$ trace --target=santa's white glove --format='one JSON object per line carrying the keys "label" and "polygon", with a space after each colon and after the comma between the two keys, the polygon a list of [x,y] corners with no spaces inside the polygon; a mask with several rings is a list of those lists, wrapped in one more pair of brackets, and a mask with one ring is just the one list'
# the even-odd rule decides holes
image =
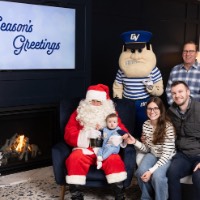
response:
{"label": "santa's white glove", "polygon": [[114,135],[110,137],[108,141],[108,145],[109,144],[116,146],[117,146],[122,143],[123,140],[121,136]]}
{"label": "santa's white glove", "polygon": [[154,85],[152,80],[150,79],[146,80],[144,80],[143,83],[145,85],[148,90],[152,90],[153,89],[153,85]]}
{"label": "santa's white glove", "polygon": [[102,137],[101,136],[101,132],[97,130],[91,130],[87,132],[87,137],[90,138],[94,139]]}

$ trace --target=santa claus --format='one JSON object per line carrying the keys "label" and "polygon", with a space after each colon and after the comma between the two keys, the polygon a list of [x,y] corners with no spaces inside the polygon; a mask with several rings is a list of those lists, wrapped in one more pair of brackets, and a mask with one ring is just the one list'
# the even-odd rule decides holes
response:
{"label": "santa claus", "polygon": [[[95,147],[90,145],[90,139],[98,138],[102,132],[98,131],[106,126],[106,122],[105,120],[108,115],[116,112],[113,102],[109,96],[109,88],[101,83],[97,85],[93,85],[89,87],[86,94],[86,98],[80,102],[78,107],[72,114],[65,128],[65,133],[64,138],[66,143],[73,147],[73,150],[69,157],[66,160],[66,166],[68,173],[66,177],[66,181],[69,185],[69,188],[73,199],[83,199],[83,195],[78,189],[78,185],[85,185],[86,181],[86,176],[89,169],[91,165],[96,165],[96,160]],[[114,154],[102,162],[102,170],[104,171],[108,184],[114,184],[118,189],[116,194],[116,199],[124,199],[123,189],[122,185],[122,181],[126,179],[127,175],[124,164],[119,154]],[[127,132],[127,130],[119,118],[119,127],[123,130]]]}

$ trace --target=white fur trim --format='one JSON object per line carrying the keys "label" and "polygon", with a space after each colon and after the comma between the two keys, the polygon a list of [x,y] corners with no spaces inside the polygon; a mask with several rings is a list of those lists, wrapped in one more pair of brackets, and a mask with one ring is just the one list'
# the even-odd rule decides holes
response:
{"label": "white fur trim", "polygon": [[77,149],[83,150],[82,151],[82,153],[85,155],[91,155],[95,153],[89,149],[84,148],[80,148],[76,147],[78,148],[73,148],[73,151]]}
{"label": "white fur trim", "polygon": [[103,161],[103,157],[101,156],[97,156],[97,161]]}
{"label": "white fur trim", "polygon": [[106,94],[107,96],[106,92],[94,90],[89,90],[88,92],[87,90],[86,99],[89,100],[94,100],[105,101],[106,99]]}
{"label": "white fur trim", "polygon": [[77,144],[78,147],[87,148],[89,147],[89,144],[90,140],[89,140],[87,131],[82,130],[79,132]]}
{"label": "white fur trim", "polygon": [[93,147],[93,150],[96,155],[97,155],[98,151],[100,148],[101,147]]}
{"label": "white fur trim", "polygon": [[102,162],[101,161],[97,161],[97,169],[100,169],[102,166]]}
{"label": "white fur trim", "polygon": [[127,146],[127,142],[125,140],[119,145],[123,148],[125,148]]}
{"label": "white fur trim", "polygon": [[106,176],[107,180],[107,181],[109,184],[117,182],[120,182],[126,179],[127,177],[127,173],[125,172],[119,172],[121,173],[116,173],[110,174]]}
{"label": "white fur trim", "polygon": [[86,184],[86,176],[80,175],[74,175],[68,176],[67,174],[66,178],[66,182],[69,184],[73,184],[84,185]]}

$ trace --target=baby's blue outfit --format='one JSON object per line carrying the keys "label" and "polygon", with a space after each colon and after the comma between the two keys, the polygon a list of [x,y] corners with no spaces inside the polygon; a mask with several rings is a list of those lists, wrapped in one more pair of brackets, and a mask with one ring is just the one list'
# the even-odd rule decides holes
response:
{"label": "baby's blue outfit", "polygon": [[116,146],[109,144],[107,144],[107,143],[111,136],[115,135],[117,136],[121,136],[118,132],[118,130],[123,131],[119,128],[121,127],[116,127],[116,128],[111,130],[106,127],[107,128],[103,128],[103,143],[101,148],[99,148],[97,155],[98,156],[102,156],[103,160],[104,160],[110,156],[112,154],[118,154],[120,150],[120,145]]}

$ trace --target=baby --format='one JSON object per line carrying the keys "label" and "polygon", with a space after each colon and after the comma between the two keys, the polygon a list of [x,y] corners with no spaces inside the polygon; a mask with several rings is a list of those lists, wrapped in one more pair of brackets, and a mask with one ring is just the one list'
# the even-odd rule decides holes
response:
{"label": "baby", "polygon": [[100,169],[102,166],[102,161],[109,157],[112,154],[118,154],[120,150],[120,146],[124,148],[127,145],[122,143],[124,138],[128,137],[128,133],[127,133],[119,128],[121,127],[118,126],[118,119],[117,114],[113,113],[106,117],[106,123],[107,127],[103,128],[103,142],[102,147],[98,149],[97,156],[97,169]]}

